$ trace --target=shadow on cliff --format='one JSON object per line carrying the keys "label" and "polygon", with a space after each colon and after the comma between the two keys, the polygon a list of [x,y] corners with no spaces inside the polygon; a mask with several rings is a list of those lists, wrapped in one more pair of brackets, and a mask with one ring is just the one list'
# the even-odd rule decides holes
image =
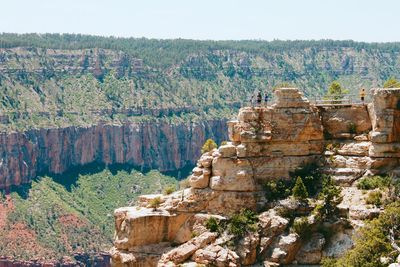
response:
{"label": "shadow on cliff", "polygon": [[[32,180],[39,181],[41,177],[45,176],[49,177],[56,182],[64,187],[67,191],[71,192],[72,187],[77,185],[78,180],[81,175],[93,175],[101,172],[107,169],[115,176],[119,171],[125,171],[129,173],[134,170],[145,174],[153,169],[135,166],[127,164],[115,164],[109,165],[98,163],[92,163],[82,166],[75,166],[71,168],[67,171],[61,174],[57,174],[45,172],[39,173],[35,179]],[[178,170],[162,172],[162,174],[173,177],[178,180],[185,179],[191,172],[194,166],[192,165],[188,165],[183,168]],[[31,183],[28,183],[17,186],[13,186],[8,190],[17,193],[21,198],[26,199],[28,198],[31,187]]]}

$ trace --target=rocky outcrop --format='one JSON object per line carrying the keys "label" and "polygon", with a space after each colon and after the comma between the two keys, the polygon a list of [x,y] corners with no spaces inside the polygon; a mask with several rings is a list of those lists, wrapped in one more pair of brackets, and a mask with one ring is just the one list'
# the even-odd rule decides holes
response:
{"label": "rocky outcrop", "polygon": [[46,129],[31,130],[24,132],[0,133],[0,189],[29,182],[38,174],[44,173],[51,174],[62,174],[73,167],[77,167],[92,163],[109,165],[116,164],[125,164],[144,169],[158,169],[162,171],[176,171],[189,166],[193,166],[200,153],[201,147],[207,138],[212,138],[219,142],[226,139],[226,123],[222,120],[217,120],[198,123],[183,123],[174,125],[165,122],[153,123],[146,122],[142,123],[125,123],[121,125],[101,124],[85,127],[73,127]]}
{"label": "rocky outcrop", "polygon": [[[154,195],[140,198],[140,207],[128,207],[123,209],[125,215],[121,216],[120,209],[116,210],[116,237],[112,251],[112,262],[117,266],[138,266],[174,266],[185,261],[193,261],[199,264],[222,266],[252,265],[258,260],[264,261],[265,267],[291,263],[295,260],[303,264],[317,264],[323,256],[340,256],[353,245],[352,238],[354,230],[346,219],[320,223],[321,227],[332,230],[335,234],[328,241],[319,233],[306,238],[289,229],[290,222],[281,216],[280,212],[289,213],[293,216],[306,216],[308,227],[317,227],[315,215],[309,215],[312,208],[307,204],[291,199],[279,201],[273,209],[264,196],[263,185],[268,181],[280,179],[291,179],[291,173],[306,164],[315,162],[322,171],[331,175],[336,183],[345,187],[343,201],[338,207],[341,213],[355,221],[375,217],[381,210],[367,206],[362,191],[350,186],[360,177],[372,173],[395,171],[398,166],[392,162],[400,160],[397,154],[383,154],[371,153],[371,149],[377,144],[393,149],[398,146],[397,134],[398,120],[396,111],[390,111],[391,106],[386,106],[384,111],[374,107],[382,94],[389,103],[398,96],[399,89],[392,91],[382,89],[374,94],[375,100],[368,108],[364,105],[349,107],[318,108],[308,102],[297,89],[285,88],[276,91],[276,103],[270,107],[246,107],[239,111],[238,119],[228,123],[230,142],[201,156],[189,179],[190,188],[166,196]],[[228,218],[244,209],[259,211],[269,209],[258,216],[257,230],[246,234],[238,239],[224,235],[210,239],[213,233],[202,232],[199,237],[191,239],[187,233],[200,223],[198,214]],[[151,265],[144,262],[135,253],[145,254],[148,246],[159,246],[163,242],[181,244],[176,248],[159,249]],[[144,212],[151,206],[150,201],[156,197],[160,197],[161,207],[157,214]],[[121,262],[121,253],[131,253],[125,262]],[[378,124],[382,116],[392,123]],[[295,222],[302,223],[299,217]]]}

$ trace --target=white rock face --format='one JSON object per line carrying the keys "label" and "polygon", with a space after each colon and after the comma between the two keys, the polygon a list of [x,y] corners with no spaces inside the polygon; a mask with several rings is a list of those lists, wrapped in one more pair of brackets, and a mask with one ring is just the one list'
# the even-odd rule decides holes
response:
{"label": "white rock face", "polygon": [[322,253],[323,245],[324,247],[326,241],[323,235],[319,233],[316,233],[304,244],[303,245],[299,251],[296,256],[296,261],[300,264],[317,264],[321,261],[322,257]]}

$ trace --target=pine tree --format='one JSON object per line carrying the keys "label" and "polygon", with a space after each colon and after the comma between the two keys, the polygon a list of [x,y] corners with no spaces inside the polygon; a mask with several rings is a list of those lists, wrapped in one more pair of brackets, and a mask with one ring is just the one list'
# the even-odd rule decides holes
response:
{"label": "pine tree", "polygon": [[349,92],[346,88],[345,90],[338,81],[333,81],[329,87],[328,90],[328,96],[332,96],[334,98],[332,99],[338,100],[343,98],[343,95]]}
{"label": "pine tree", "polygon": [[292,190],[292,194],[295,198],[300,200],[304,200],[308,197],[308,193],[306,188],[303,182],[301,177],[299,175],[296,180],[295,184]]}

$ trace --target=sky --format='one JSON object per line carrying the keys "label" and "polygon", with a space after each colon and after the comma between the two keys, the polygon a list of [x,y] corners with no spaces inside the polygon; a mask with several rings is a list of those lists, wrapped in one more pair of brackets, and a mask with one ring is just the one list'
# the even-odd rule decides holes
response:
{"label": "sky", "polygon": [[0,32],[27,33],[76,33],[124,37],[141,37],[165,39],[178,38],[208,40],[241,40],[245,39],[268,40],[278,39],[285,40],[300,40],[320,39],[351,40],[371,42],[387,42],[400,41],[400,0],[232,0],[78,0],[0,0]]}

